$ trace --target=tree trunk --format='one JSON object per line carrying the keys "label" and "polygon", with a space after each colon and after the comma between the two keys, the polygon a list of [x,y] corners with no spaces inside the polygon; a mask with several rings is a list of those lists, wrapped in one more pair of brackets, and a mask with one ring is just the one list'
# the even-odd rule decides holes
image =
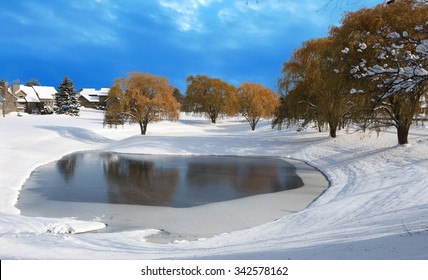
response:
{"label": "tree trunk", "polygon": [[336,138],[337,134],[337,130],[338,124],[337,124],[333,122],[329,122],[329,133],[331,138]]}
{"label": "tree trunk", "polygon": [[139,122],[141,133],[141,135],[146,135],[147,128],[147,124],[149,123],[145,122],[140,122],[142,121]]}
{"label": "tree trunk", "polygon": [[256,125],[257,124],[256,120],[252,120],[250,123],[250,124],[252,131],[255,131]]}
{"label": "tree trunk", "polygon": [[398,143],[400,145],[408,144],[408,136],[411,125],[417,109],[419,105],[420,95],[407,96],[407,95],[402,96],[398,95],[393,100],[392,102],[394,106],[393,109],[393,113],[395,120],[395,125],[397,129],[397,133]]}
{"label": "tree trunk", "polygon": [[397,127],[397,128],[398,143],[401,145],[408,144],[408,135],[410,128],[410,124],[399,124]]}
{"label": "tree trunk", "polygon": [[336,138],[337,134],[336,135],[337,128],[335,127],[330,126],[330,137],[332,138]]}
{"label": "tree trunk", "polygon": [[216,114],[215,110],[211,109],[208,112],[208,114],[212,123],[215,124],[216,122],[216,120],[218,116],[218,114]]}

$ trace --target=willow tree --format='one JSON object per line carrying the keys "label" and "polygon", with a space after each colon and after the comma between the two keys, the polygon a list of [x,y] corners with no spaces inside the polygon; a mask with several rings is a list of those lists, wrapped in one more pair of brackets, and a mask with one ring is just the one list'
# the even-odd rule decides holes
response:
{"label": "willow tree", "polygon": [[350,108],[352,104],[349,99],[349,84],[341,67],[340,62],[336,53],[336,45],[331,37],[314,39],[305,42],[302,47],[295,51],[289,61],[285,62],[282,72],[282,77],[279,78],[279,88],[283,98],[280,100],[289,104],[282,104],[280,109],[287,111],[278,111],[273,123],[273,127],[281,127],[286,119],[294,119],[295,121],[304,120],[304,124],[312,122],[316,122],[321,131],[324,124],[328,124],[330,136],[335,138],[338,127],[343,124],[349,118]]}
{"label": "willow tree", "polygon": [[250,125],[251,129],[254,131],[258,122],[262,118],[272,118],[276,110],[279,105],[279,97],[275,92],[268,88],[260,84],[256,83],[247,83],[243,82],[238,89],[239,99],[239,104],[240,108],[239,111],[246,119]]}
{"label": "willow tree", "polygon": [[187,84],[185,100],[187,110],[194,113],[201,113],[206,115],[210,119],[212,123],[216,123],[217,118],[222,114],[229,115],[235,115],[238,109],[237,98],[236,99],[237,92],[235,87],[218,78],[213,78],[203,75],[199,75],[195,76],[189,76],[187,79]]}
{"label": "willow tree", "polygon": [[106,102],[106,111],[104,117],[104,125],[108,125],[110,128],[114,126],[117,127],[117,125],[122,125],[125,123],[127,116],[126,117],[124,102],[122,102],[124,94],[119,84],[116,83],[110,88]]}
{"label": "willow tree", "polygon": [[175,120],[179,118],[179,105],[173,96],[174,88],[169,83],[168,79],[160,76],[156,76],[147,73],[131,72],[127,78],[118,78],[110,90],[108,98],[111,98],[110,102],[116,102],[115,106],[108,106],[106,115],[111,114],[112,116],[119,115],[121,110],[123,114],[129,122],[139,124],[142,136],[147,133],[147,127],[149,123],[164,119]]}
{"label": "willow tree", "polygon": [[372,9],[364,9],[353,13],[349,13],[344,17],[342,25],[336,31],[336,37],[346,44],[340,52],[345,64],[349,65],[348,76],[360,81],[360,85],[351,91],[356,95],[365,96],[367,101],[371,106],[371,110],[368,110],[365,119],[371,122],[366,122],[365,127],[394,126],[397,130],[398,144],[408,144],[408,134],[413,118],[419,107],[421,96],[426,93],[428,86],[428,8],[426,1],[410,0],[403,0],[387,5],[379,5]]}

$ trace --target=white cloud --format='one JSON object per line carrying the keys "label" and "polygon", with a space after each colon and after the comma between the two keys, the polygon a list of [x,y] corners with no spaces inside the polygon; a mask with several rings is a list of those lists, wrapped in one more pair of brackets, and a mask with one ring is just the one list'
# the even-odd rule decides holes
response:
{"label": "white cloud", "polygon": [[73,45],[74,43],[88,45],[109,46],[119,41],[115,30],[109,27],[106,23],[114,19],[114,15],[109,13],[113,10],[111,5],[106,6],[109,1],[103,0],[103,3],[93,0],[85,8],[83,1],[72,1],[71,5],[58,6],[50,5],[49,3],[43,4],[30,2],[26,3],[21,12],[22,16],[16,19],[23,24],[31,25],[31,28],[23,29],[21,39],[20,45],[25,45],[29,44],[33,48],[38,48],[51,51],[58,51]]}
{"label": "white cloud", "polygon": [[109,0],[96,0],[90,1],[84,0],[70,1],[70,6],[76,10],[85,11],[92,11],[95,17],[100,17],[104,20],[109,21],[114,21],[118,18],[115,13],[118,8],[117,4],[113,1]]}
{"label": "white cloud", "polygon": [[212,4],[216,2],[221,2],[221,0],[189,0],[185,1],[169,0],[160,0],[159,3],[161,7],[168,11],[172,13],[175,18],[174,21],[180,31],[191,31],[202,32],[204,29],[204,24],[200,16],[200,9],[204,7],[208,7]]}
{"label": "white cloud", "polygon": [[17,13],[7,12],[2,12],[4,13],[0,13],[0,15],[2,15],[13,20],[18,23],[23,25],[27,25],[31,24],[31,22],[30,18],[29,18]]}
{"label": "white cloud", "polygon": [[264,0],[259,2],[253,1],[249,1],[247,5],[245,1],[236,1],[231,5],[225,6],[217,12],[217,18],[226,34],[233,34],[222,41],[225,46],[232,47],[241,45],[243,41],[250,41],[254,44],[270,44],[271,41],[283,37],[297,36],[302,37],[301,31],[311,29],[315,31],[324,30],[326,34],[328,31],[329,19],[331,23],[331,15],[320,14],[317,11],[323,3],[310,0],[293,1],[289,0]]}

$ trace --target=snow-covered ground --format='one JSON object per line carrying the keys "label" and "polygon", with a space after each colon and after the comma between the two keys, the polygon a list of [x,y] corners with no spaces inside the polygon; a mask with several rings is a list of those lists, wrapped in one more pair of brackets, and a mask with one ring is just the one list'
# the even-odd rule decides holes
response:
{"label": "snow-covered ground", "polygon": [[[178,122],[165,121],[148,125],[148,136],[140,136],[138,126],[125,125],[116,129],[103,128],[102,123],[103,112],[83,108],[80,117],[60,116],[38,116],[26,115],[22,117],[10,115],[0,120],[0,259],[157,259],[161,258],[240,259],[428,259],[428,129],[421,127],[412,127],[409,146],[398,146],[394,129],[379,135],[374,134],[348,133],[342,130],[336,139],[330,139],[327,134],[309,130],[297,133],[294,129],[272,130],[268,122],[261,122],[254,133],[243,119],[224,119],[213,125],[203,118],[183,115]],[[278,220],[246,230],[228,233],[198,241],[172,244],[160,244],[147,242],[145,237],[154,231],[133,231],[114,233],[77,233],[105,226],[97,222],[81,222],[73,219],[35,218],[21,216],[15,205],[22,185],[35,167],[58,159],[64,155],[77,150],[102,150],[132,153],[167,154],[268,155],[286,157],[306,161],[324,172],[331,182],[330,188],[305,210]]]}

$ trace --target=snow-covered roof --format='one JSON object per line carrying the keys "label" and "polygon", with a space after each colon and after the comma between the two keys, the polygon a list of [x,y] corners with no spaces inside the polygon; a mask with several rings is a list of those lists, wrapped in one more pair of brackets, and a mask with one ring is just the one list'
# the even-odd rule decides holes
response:
{"label": "snow-covered roof", "polygon": [[51,99],[51,100],[55,99],[55,95],[57,92],[55,88],[54,87],[46,86],[33,86],[33,88],[37,94],[40,99]]}
{"label": "snow-covered roof", "polygon": [[32,87],[21,85],[20,84],[19,89],[15,94],[20,91],[21,91],[26,95],[25,100],[28,102],[33,102],[37,103],[40,102],[40,101],[35,91]]}
{"label": "snow-covered roof", "polygon": [[98,90],[91,88],[84,88],[80,93],[80,95],[90,102],[97,102],[101,101],[99,99],[100,96],[107,96],[109,91],[109,88],[102,88],[99,90]]}
{"label": "snow-covered roof", "polygon": [[99,96],[107,96],[110,90],[110,88],[101,88],[99,92]]}

